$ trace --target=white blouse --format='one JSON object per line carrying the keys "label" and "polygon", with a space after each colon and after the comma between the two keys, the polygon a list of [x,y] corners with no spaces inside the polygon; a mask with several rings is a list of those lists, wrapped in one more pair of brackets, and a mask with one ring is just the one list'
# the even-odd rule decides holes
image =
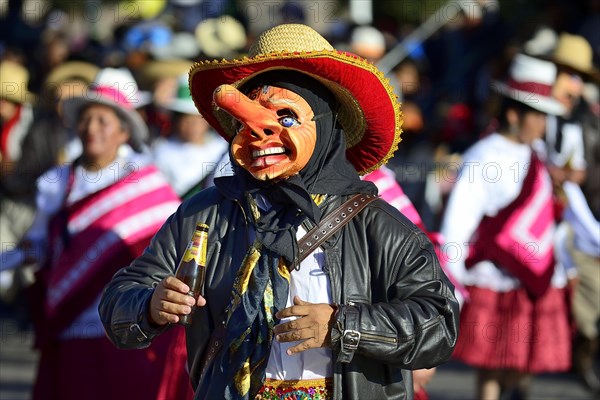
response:
{"label": "white blouse", "polygon": [[[442,249],[448,258],[448,267],[453,275],[464,285],[472,285],[502,292],[512,290],[520,286],[519,280],[497,267],[490,261],[479,262],[467,271],[464,263],[468,253],[468,244],[484,216],[492,217],[512,202],[519,194],[526,176],[531,158],[531,146],[511,141],[499,134],[494,133],[478,142],[465,152],[459,178],[452,191],[442,220],[441,233],[446,241]],[[552,285],[560,287],[566,285],[566,275],[563,269],[557,268],[553,277]]]}
{"label": "white blouse", "polygon": [[[333,376],[332,363],[332,351],[328,348],[321,348],[311,349],[289,356],[286,351],[300,342],[281,343],[274,340],[272,346],[265,377],[280,380],[298,380],[315,379]],[[331,288],[328,277],[322,269],[325,262],[322,248],[318,248],[302,262],[299,270],[292,270],[288,298],[286,307],[292,307],[294,295],[303,300],[313,303],[324,303],[331,304],[332,300]],[[297,238],[299,239],[307,232],[300,226],[297,233]],[[283,323],[296,318],[287,318],[280,321]]]}

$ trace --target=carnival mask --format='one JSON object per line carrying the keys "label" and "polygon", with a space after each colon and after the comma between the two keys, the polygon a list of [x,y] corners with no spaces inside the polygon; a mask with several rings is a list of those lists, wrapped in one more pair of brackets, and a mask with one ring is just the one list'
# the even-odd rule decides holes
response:
{"label": "carnival mask", "polygon": [[313,120],[314,112],[305,99],[291,90],[266,85],[258,87],[246,96],[231,85],[220,85],[214,92],[213,96],[216,105],[228,113],[236,120],[237,132],[231,143],[231,152],[234,160],[258,180],[282,180],[296,174],[306,166],[314,150],[316,142],[316,124]]}

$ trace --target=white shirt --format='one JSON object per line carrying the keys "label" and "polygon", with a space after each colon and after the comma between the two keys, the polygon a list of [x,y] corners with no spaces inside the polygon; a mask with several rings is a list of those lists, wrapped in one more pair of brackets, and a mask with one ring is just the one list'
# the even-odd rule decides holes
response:
{"label": "white shirt", "polygon": [[[510,291],[520,286],[518,279],[488,261],[479,262],[467,271],[464,264],[468,251],[468,244],[483,218],[487,216],[492,217],[516,199],[520,192],[526,176],[531,157],[531,148],[527,145],[513,142],[496,133],[479,141],[464,154],[459,178],[452,191],[444,215],[440,232],[446,240],[443,249],[448,258],[448,267],[453,275],[464,285],[474,285],[498,291]],[[556,269],[552,284],[561,288],[567,282],[564,270]]]}
{"label": "white shirt", "polygon": [[[266,371],[266,377],[279,380],[297,380],[316,379],[333,376],[332,363],[332,351],[328,348],[321,348],[311,349],[289,356],[286,351],[300,342],[279,343],[274,339]],[[323,249],[318,248],[301,263],[299,270],[292,270],[289,291],[286,307],[292,307],[294,295],[311,303],[324,303],[331,304],[332,300],[331,289],[328,278],[322,268],[325,262]],[[297,238],[300,239],[306,232],[301,225],[298,230]],[[289,321],[294,318],[282,319],[281,323]]]}
{"label": "white shirt", "polygon": [[558,118],[555,116],[548,115],[546,119],[547,126],[545,139],[546,143],[547,160],[552,164],[558,167],[564,167],[568,165],[573,169],[578,170],[582,170],[586,169],[587,165],[585,158],[583,136],[583,130],[580,124],[569,122],[565,122],[562,126],[561,130],[562,136],[560,149],[557,151],[556,146],[558,131]]}
{"label": "white shirt", "polygon": [[594,257],[600,257],[600,222],[596,220],[581,190],[580,186],[572,182],[564,182],[563,187],[568,200],[568,206],[564,215],[565,220],[569,222],[574,232],[574,241],[576,248],[585,253]]}

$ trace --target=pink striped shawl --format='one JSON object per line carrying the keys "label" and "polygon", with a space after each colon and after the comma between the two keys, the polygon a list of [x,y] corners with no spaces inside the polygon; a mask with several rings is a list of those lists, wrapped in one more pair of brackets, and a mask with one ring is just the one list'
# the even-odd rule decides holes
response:
{"label": "pink striped shawl", "polygon": [[422,220],[416,209],[408,197],[403,191],[401,187],[396,180],[392,172],[386,169],[380,168],[363,177],[364,180],[371,181],[377,186],[380,196],[386,201],[397,209],[403,214],[412,222],[420,228],[424,228]]}
{"label": "pink striped shawl", "polygon": [[469,255],[465,263],[466,267],[472,267],[476,263],[483,260],[490,260],[503,267],[517,277],[530,294],[537,297],[542,295],[549,288],[554,269],[554,258],[553,241],[555,222],[551,181],[543,163],[533,154],[528,173],[523,183],[522,190],[516,199],[493,217],[485,217],[480,224],[469,250]]}
{"label": "pink striped shawl", "polygon": [[99,295],[104,286],[118,269],[127,265],[144,250],[152,237],[179,205],[181,201],[157,169],[151,165],[130,174],[113,184],[67,207],[52,220],[50,229],[48,266],[44,270],[43,276],[46,284],[45,309],[45,322],[56,321],[63,328]]}

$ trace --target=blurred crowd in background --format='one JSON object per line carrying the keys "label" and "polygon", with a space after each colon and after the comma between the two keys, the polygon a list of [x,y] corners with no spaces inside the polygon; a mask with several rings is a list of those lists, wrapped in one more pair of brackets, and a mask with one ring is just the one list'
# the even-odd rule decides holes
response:
{"label": "blurred crowd in background", "polygon": [[[13,249],[23,239],[35,218],[37,179],[50,168],[77,160],[83,147],[73,127],[64,123],[61,106],[68,97],[81,96],[92,84],[113,87],[125,94],[150,129],[142,147],[182,199],[211,184],[212,177],[228,169],[227,143],[217,135],[198,113],[188,91],[188,71],[194,62],[244,57],[253,38],[268,27],[283,23],[301,23],[314,27],[338,49],[352,52],[378,65],[389,78],[402,104],[404,119],[402,142],[387,166],[417,210],[427,230],[439,232],[448,198],[456,181],[463,153],[475,142],[498,128],[498,102],[492,89],[495,81],[504,78],[513,57],[519,53],[559,63],[566,89],[559,100],[571,110],[565,123],[579,126],[574,134],[547,134],[546,141],[558,151],[549,168],[557,188],[568,179],[579,185],[596,222],[600,219],[599,151],[600,1],[526,0],[471,0],[454,2],[449,6],[445,1],[326,1],[180,0],[80,1],[7,0],[0,2],[1,159],[0,182],[2,252]],[[0,295],[26,327],[29,313],[18,299],[24,286],[31,285],[36,267],[0,273]],[[591,333],[583,353],[597,353],[597,330]],[[588,374],[586,384],[600,391],[600,383]],[[573,143],[571,150],[560,151],[561,142]],[[569,277],[578,275],[575,266]]]}

